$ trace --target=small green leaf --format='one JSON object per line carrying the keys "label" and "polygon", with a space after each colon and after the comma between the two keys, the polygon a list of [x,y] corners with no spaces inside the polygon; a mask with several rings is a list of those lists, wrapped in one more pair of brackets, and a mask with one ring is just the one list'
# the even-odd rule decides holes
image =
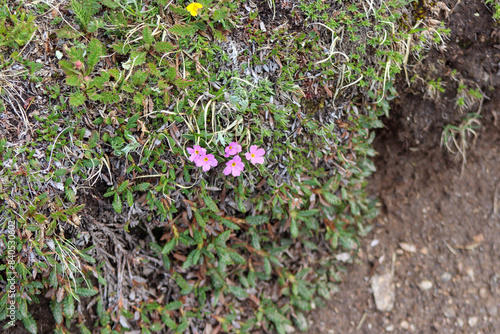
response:
{"label": "small green leaf", "polygon": [[176,46],[175,46],[169,42],[157,42],[154,47],[157,52],[162,53],[167,53],[172,51],[176,49]]}
{"label": "small green leaf", "polygon": [[216,9],[212,15],[211,19],[212,19],[215,21],[220,21],[226,18],[228,10],[224,7],[221,9]]}
{"label": "small green leaf", "polygon": [[128,189],[127,189],[126,193],[127,203],[129,207],[132,207],[133,203],[134,205],[134,200],[132,192]]}
{"label": "small green leaf", "polygon": [[308,330],[308,325],[307,320],[303,313],[299,312],[295,312],[296,318],[295,316],[294,321],[299,329],[299,330],[304,332]]}
{"label": "small green leaf", "polygon": [[294,219],[292,218],[290,225],[290,231],[292,238],[297,238],[298,234],[298,227],[296,219]]}
{"label": "small green leaf", "polygon": [[226,231],[220,234],[216,237],[215,242],[215,243],[217,246],[226,247],[226,243],[230,236],[231,231],[229,230]]}
{"label": "small green leaf", "polygon": [[98,292],[97,290],[86,288],[77,288],[75,292],[78,295],[85,296],[83,297],[88,297],[96,295]]}
{"label": "small green leaf", "polygon": [[61,168],[57,170],[54,173],[55,176],[62,176],[64,175],[69,171],[65,168]]}
{"label": "small green leaf", "polygon": [[349,202],[351,209],[351,213],[355,216],[359,216],[360,214],[359,206],[358,206],[356,202],[352,201],[349,201]]}
{"label": "small green leaf", "polygon": [[300,211],[297,213],[297,217],[300,218],[304,218],[311,217],[319,213],[319,210],[317,209],[312,209],[310,210]]}
{"label": "small green leaf", "polygon": [[89,73],[93,70],[94,66],[98,63],[103,52],[102,53],[103,46],[99,40],[94,38],[92,38],[88,45],[87,50],[89,53],[87,64],[88,66],[87,72]]}
{"label": "small green leaf", "polygon": [[145,191],[149,188],[150,184],[151,183],[146,182],[145,183],[141,183],[135,186],[134,189],[137,191]]}
{"label": "small green leaf", "polygon": [[174,320],[172,320],[168,313],[166,313],[166,312],[162,314],[162,320],[165,325],[169,328],[171,329],[175,329],[177,326],[177,325]]}
{"label": "small green leaf", "polygon": [[203,217],[200,213],[201,212],[197,211],[195,213],[195,217],[198,224],[201,228],[205,228],[206,227],[206,223]]}
{"label": "small green leaf", "polygon": [[129,184],[129,180],[127,180],[123,182],[117,187],[117,193],[121,193],[127,188]]}
{"label": "small green leaf", "polygon": [[217,213],[219,212],[219,210],[216,204],[210,196],[204,195],[202,197],[205,204],[212,212]]}
{"label": "small green leaf", "polygon": [[35,320],[31,315],[32,314],[28,314],[27,316],[22,318],[22,321],[25,328],[30,334],[37,334],[37,324]]}
{"label": "small green leaf", "polygon": [[167,255],[165,254],[169,254],[176,244],[176,240],[177,239],[173,238],[163,247],[162,254]]}
{"label": "small green leaf", "polygon": [[63,320],[62,309],[62,307],[61,303],[57,302],[56,300],[52,300],[50,304],[51,309],[55,320],[57,324],[61,324]]}
{"label": "small green leaf", "polygon": [[86,97],[84,93],[76,93],[72,95],[69,100],[70,105],[74,107],[77,107],[81,105],[86,101]]}
{"label": "small green leaf", "polygon": [[246,264],[246,262],[245,258],[241,256],[238,252],[234,251],[228,251],[229,255],[234,262],[238,264]]}
{"label": "small green leaf", "polygon": [[181,37],[193,36],[199,28],[197,25],[193,24],[177,24],[175,25],[169,29],[169,33],[170,32]]}
{"label": "small green leaf", "polygon": [[122,205],[120,197],[116,192],[114,195],[114,199],[112,205],[112,206],[115,211],[115,212],[120,213],[122,212]]}
{"label": "small green leaf", "polygon": [[161,330],[163,326],[162,325],[161,323],[157,322],[154,323],[148,328],[152,331],[156,332]]}
{"label": "small green leaf", "polygon": [[257,215],[255,216],[250,216],[246,218],[247,223],[254,226],[261,225],[268,222],[270,217],[262,215]]}
{"label": "small green leaf", "polygon": [[326,201],[331,204],[335,206],[337,206],[341,204],[341,200],[335,195],[325,191],[323,191],[322,194]]}
{"label": "small green leaf", "polygon": [[[153,43],[154,39],[153,35],[152,37],[152,32],[150,28],[149,27],[145,27],[143,30],[143,38],[144,44],[148,47]],[[148,49],[147,47],[146,49]]]}
{"label": "small green leaf", "polygon": [[243,300],[244,299],[248,298],[249,295],[248,294],[245,290],[240,287],[236,286],[229,286],[227,287],[229,292],[239,299]]}
{"label": "small green leaf", "polygon": [[65,193],[67,200],[73,203],[76,202],[76,196],[74,190],[70,187],[66,187],[65,189]]}
{"label": "small green leaf", "polygon": [[71,319],[73,317],[75,309],[74,300],[73,296],[71,294],[67,294],[63,301],[63,307],[64,313],[66,317]]}
{"label": "small green leaf", "polygon": [[228,250],[222,247],[216,246],[216,250],[219,257],[219,260],[225,265],[229,265],[233,264],[233,262],[230,256]]}
{"label": "small green leaf", "polygon": [[167,311],[173,311],[181,308],[183,304],[182,303],[182,302],[178,300],[176,301],[171,302],[164,306]]}
{"label": "small green leaf", "polygon": [[271,264],[269,258],[265,257],[263,260],[264,264],[264,268],[265,272],[266,275],[269,276],[271,275],[272,269]]}
{"label": "small green leaf", "polygon": [[229,228],[233,229],[234,230],[239,230],[240,228],[239,226],[231,221],[226,219],[222,219],[221,222],[226,226]]}
{"label": "small green leaf", "polygon": [[196,251],[197,250],[193,250],[188,255],[185,262],[184,263],[183,262],[182,269],[186,270],[190,268],[193,264],[193,260],[194,254]]}

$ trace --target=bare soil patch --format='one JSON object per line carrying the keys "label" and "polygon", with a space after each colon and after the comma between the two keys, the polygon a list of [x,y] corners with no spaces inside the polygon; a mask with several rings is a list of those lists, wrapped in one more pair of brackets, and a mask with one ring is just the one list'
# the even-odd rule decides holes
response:
{"label": "bare soil patch", "polygon": [[[499,34],[483,1],[453,1],[446,4],[452,9],[445,21],[452,30],[446,50],[434,51],[413,70],[423,77],[427,73],[436,73],[444,77],[454,69],[461,75],[460,79],[481,89],[487,97],[481,109],[483,126],[476,141],[470,139],[467,162],[462,173],[460,161],[440,146],[441,133],[445,124],[455,124],[466,115],[457,109],[455,102],[458,81],[446,80],[445,92],[437,99],[430,99],[423,89],[408,88],[402,79],[399,84],[400,97],[394,101],[385,129],[378,133],[375,148],[380,154],[376,160],[377,171],[369,183],[369,191],[381,201],[382,213],[375,223],[374,231],[362,242],[356,263],[348,265],[345,281],[334,296],[329,308],[311,316],[311,333],[497,333],[500,326],[498,311],[500,307],[500,194],[500,124],[496,119],[500,116]],[[395,289],[395,307],[389,312],[377,311],[371,288],[371,277],[392,272]]]}

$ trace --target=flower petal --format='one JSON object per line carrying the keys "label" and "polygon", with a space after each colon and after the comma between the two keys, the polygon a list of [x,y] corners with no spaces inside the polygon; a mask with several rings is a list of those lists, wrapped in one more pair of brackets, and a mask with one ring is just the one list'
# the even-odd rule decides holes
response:
{"label": "flower petal", "polygon": [[262,156],[266,153],[264,149],[260,148],[259,150],[258,148],[255,152],[256,155],[258,156]]}
{"label": "flower petal", "polygon": [[255,157],[252,162],[255,164],[263,164],[264,162],[264,158],[262,157]]}
{"label": "flower petal", "polygon": [[223,170],[223,174],[227,176],[227,175],[231,174],[232,170],[233,169],[229,166],[228,166]]}

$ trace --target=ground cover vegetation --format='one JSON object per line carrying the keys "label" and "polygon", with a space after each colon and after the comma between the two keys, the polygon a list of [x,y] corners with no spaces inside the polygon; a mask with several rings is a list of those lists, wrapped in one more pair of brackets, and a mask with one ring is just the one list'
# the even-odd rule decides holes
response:
{"label": "ground cover vegetation", "polygon": [[[321,1],[201,1],[195,4],[162,0],[1,1],[0,6],[0,159],[0,253],[7,260],[9,222],[16,222],[14,268],[4,261],[0,266],[2,291],[8,291],[7,278],[15,276],[15,318],[31,333],[37,333],[37,322],[31,311],[42,298],[49,299],[56,333],[88,332],[118,333],[130,330],[150,332],[247,332],[259,329],[283,334],[293,326],[308,330],[304,313],[325,304],[344,270],[337,254],[356,250],[357,236],[369,232],[369,221],[378,214],[376,203],[363,192],[367,177],[374,171],[373,129],[383,126],[379,118],[389,112],[388,101],[395,96],[392,80],[407,67],[408,59],[444,42],[447,32],[433,16],[436,4],[395,0],[377,2]],[[0,319],[9,327],[8,293],[1,292]],[[433,84],[432,94],[439,94],[439,80]]]}

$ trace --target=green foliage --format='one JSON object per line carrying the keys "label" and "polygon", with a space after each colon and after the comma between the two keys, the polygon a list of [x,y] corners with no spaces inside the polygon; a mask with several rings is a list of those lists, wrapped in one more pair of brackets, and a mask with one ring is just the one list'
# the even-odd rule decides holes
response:
{"label": "green foliage", "polygon": [[485,0],[485,4],[489,6],[491,6],[493,14],[492,16],[494,20],[499,21],[500,21],[500,1],[498,0]]}
{"label": "green foliage", "polygon": [[89,32],[94,32],[96,25],[91,26],[92,16],[98,12],[100,8],[99,3],[95,0],[70,0],[71,7],[74,12],[77,19],[82,29]]}
{"label": "green foliage", "polygon": [[13,48],[24,46],[31,38],[36,29],[34,22],[35,17],[28,14],[18,9],[9,8],[7,4],[5,4],[0,7],[0,46],[7,46]]}
{"label": "green foliage", "polygon": [[[367,232],[366,221],[378,215],[377,205],[364,192],[367,177],[373,172],[373,128],[382,127],[380,116],[388,114],[390,100],[395,94],[391,81],[403,66],[405,50],[401,49],[411,35],[400,27],[403,2],[391,2],[365,12],[362,5],[343,2],[300,1],[297,20],[306,32],[291,33],[281,25],[264,33],[251,19],[246,24],[239,16],[240,3],[224,2],[203,2],[204,9],[194,18],[183,8],[167,1],[71,0],[72,15],[50,24],[65,47],[56,50],[54,61],[60,68],[43,88],[50,105],[34,114],[33,142],[13,147],[0,134],[1,180],[0,219],[20,219],[16,248],[29,251],[34,263],[21,262],[15,269],[28,300],[16,302],[26,328],[35,333],[37,329],[26,302],[41,294],[49,298],[58,333],[74,326],[79,301],[87,297],[99,319],[90,330],[110,333],[124,329],[143,332],[170,331],[179,333],[208,320],[216,307],[223,310],[215,319],[225,332],[250,332],[260,326],[266,331],[284,333],[290,324],[307,331],[304,313],[328,299],[339,278],[334,254],[338,248],[355,249],[359,235]],[[223,147],[235,140],[243,145],[242,155],[254,144],[266,149],[265,164],[256,166],[245,160],[245,171],[237,178],[221,175],[226,161]],[[198,144],[214,155],[219,165],[205,173],[189,160],[186,148]],[[28,14],[16,23],[26,31],[22,38],[9,36],[9,47],[20,47],[34,23]],[[246,48],[239,50],[217,41],[239,38],[230,28],[244,26]],[[151,276],[160,277],[168,293],[149,284]],[[282,300],[271,300],[267,286],[277,286]],[[119,294],[130,297],[132,289],[136,295],[123,304]],[[26,63],[27,71],[34,73],[38,65]],[[314,254],[314,264],[299,254]],[[79,325],[82,334],[90,331],[83,323]],[[15,21],[6,15],[6,25]],[[173,12],[175,24],[168,17]],[[95,248],[83,249],[91,243]]]}

